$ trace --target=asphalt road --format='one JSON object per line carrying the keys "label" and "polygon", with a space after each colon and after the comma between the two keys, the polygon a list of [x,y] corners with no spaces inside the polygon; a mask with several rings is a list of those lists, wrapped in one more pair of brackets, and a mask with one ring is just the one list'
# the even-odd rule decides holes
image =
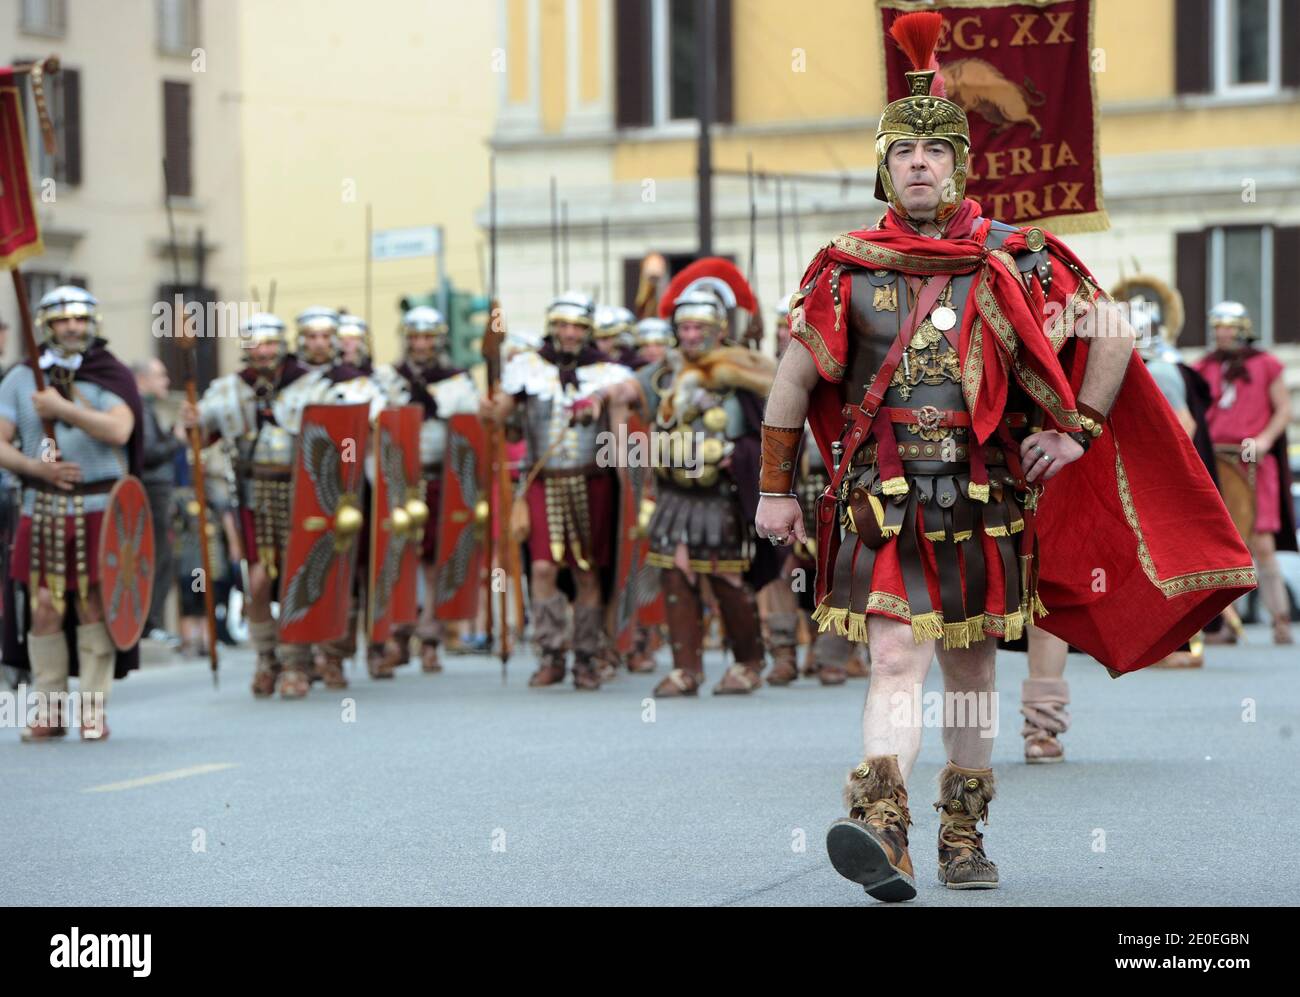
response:
{"label": "asphalt road", "polygon": [[[248,691],[251,653],[227,652],[221,687],[214,692],[203,664],[178,662],[151,666],[115,686],[109,712],[114,734],[106,743],[20,744],[16,730],[0,730],[0,777],[7,832],[0,854],[0,903],[92,905],[460,904],[879,905],[833,872],[824,854],[824,828],[839,815],[843,775],[860,757],[859,715],[866,682],[828,689],[807,682],[744,696],[649,702],[650,689],[668,667],[664,650],[657,676],[623,676],[597,693],[526,688],[532,657],[516,656],[504,687],[497,661],[452,656],[443,675],[426,676],[410,665],[391,682],[375,683],[353,668],[347,693],[314,692],[305,702],[254,701]],[[1298,816],[1296,649],[1272,647],[1263,628],[1249,629],[1250,646],[1210,649],[1202,672],[1151,671],[1114,681],[1091,659],[1070,658],[1073,722],[1064,765],[1027,767],[1022,761],[1018,710],[1024,655],[1000,657],[1001,729],[993,755],[1000,788],[984,838],[1004,884],[993,892],[948,892],[935,882],[934,780],[944,760],[938,730],[928,730],[912,781],[912,855],[922,893],[909,906],[1294,904],[1300,861],[1292,840]],[[710,683],[721,674],[722,658],[709,656]],[[936,666],[926,689],[940,689]]]}

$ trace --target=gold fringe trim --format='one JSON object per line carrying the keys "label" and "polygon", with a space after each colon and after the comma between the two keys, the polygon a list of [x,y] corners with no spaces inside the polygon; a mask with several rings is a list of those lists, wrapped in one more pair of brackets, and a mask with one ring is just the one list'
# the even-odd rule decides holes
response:
{"label": "gold fringe trim", "polygon": [[984,528],[986,535],[993,537],[998,537],[1007,536],[1008,532],[1006,527],[1001,525],[993,526],[986,525]]}
{"label": "gold fringe trim", "polygon": [[868,643],[868,632],[867,617],[865,613],[857,614],[850,612],[848,618],[848,630],[847,637],[850,641],[864,644]]}
{"label": "gold fringe trim", "polygon": [[914,643],[920,643],[928,639],[941,639],[944,635],[944,626],[940,612],[931,611],[911,618],[911,625]]}
{"label": "gold fringe trim", "polygon": [[[722,574],[743,573],[749,569],[751,562],[747,559],[725,560],[716,561],[697,559],[688,559],[688,565],[692,571],[699,574]],[[650,566],[666,569],[670,569],[677,566],[673,556],[651,551],[646,554],[645,563]]]}
{"label": "gold fringe trim", "polygon": [[901,524],[900,526],[890,527],[886,527],[882,526],[881,529],[882,536],[889,537],[897,536],[901,529]]}
{"label": "gold fringe trim", "polygon": [[968,530],[966,531],[961,531],[954,534],[953,540],[956,542],[960,542],[970,540],[973,535],[973,531]]}
{"label": "gold fringe trim", "polygon": [[984,613],[960,622],[943,624],[943,649],[968,648],[973,642],[984,638]]}
{"label": "gold fringe trim", "polygon": [[934,541],[943,541],[946,537],[946,531],[942,529],[935,531],[927,531],[923,534],[927,540]]}
{"label": "gold fringe trim", "polygon": [[1020,639],[1024,634],[1025,621],[1023,612],[1017,612],[1003,616],[1004,624],[1003,638],[1007,641],[1015,641]]}
{"label": "gold fringe trim", "polygon": [[824,602],[816,608],[812,615],[811,620],[818,625],[818,633],[829,631],[833,625],[836,632],[843,636],[847,636],[847,628],[845,624],[849,613],[848,608],[835,608]]}
{"label": "gold fringe trim", "polygon": [[887,495],[905,495],[908,491],[908,484],[906,478],[901,476],[885,479],[882,484],[882,492]]}
{"label": "gold fringe trim", "polygon": [[983,485],[971,483],[968,487],[968,498],[973,501],[977,501],[987,503],[989,499],[989,484],[983,484]]}

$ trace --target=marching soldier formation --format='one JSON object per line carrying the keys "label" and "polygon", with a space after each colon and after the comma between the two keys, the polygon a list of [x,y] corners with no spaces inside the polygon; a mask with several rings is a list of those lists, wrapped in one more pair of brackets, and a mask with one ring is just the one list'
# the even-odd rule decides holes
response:
{"label": "marching soldier formation", "polygon": [[[1049,232],[992,221],[964,191],[974,153],[966,113],[935,85],[940,14],[915,12],[896,19],[893,35],[911,60],[906,96],[885,106],[876,132],[878,223],[834,238],[816,254],[777,317],[775,358],[749,337],[762,317],[753,287],[729,260],[707,256],[670,275],[664,257],[648,256],[634,312],[571,289],[549,302],[539,343],[515,335],[495,354],[485,338],[486,382],[454,362],[446,317],[423,304],[400,315],[400,356],[380,363],[366,321],[323,305],[301,311],[291,341],[281,318],[259,311],[241,324],[241,365],[178,409],[200,480],[207,450],[228,484],[177,492],[180,602],[187,646],[203,643],[196,618],[207,610],[187,578],[243,589],[255,698],[292,700],[349,686],[345,665],[363,649],[368,677],[388,681],[415,656],[423,674],[438,674],[449,634],[484,625],[502,645],[528,631],[538,659],[527,685],[596,691],[623,671],[653,673],[660,642],[672,666],[652,680],[655,698],[699,698],[710,622],[719,623],[726,665],[708,679],[716,696],[868,677],[861,758],[847,758],[843,816],[827,829],[827,852],[837,872],[882,902],[915,898],[909,782],[921,748],[923,723],[898,711],[939,661],[946,696],[995,697],[997,645],[1028,650],[1029,676],[1020,690],[1025,762],[1061,763],[1070,722],[1066,651],[1089,653],[1117,676],[1145,667],[1200,668],[1205,644],[1239,639],[1234,600],[1258,584],[1276,644],[1293,642],[1277,551],[1297,546],[1285,433],[1291,415],[1280,361],[1257,347],[1247,308],[1227,300],[1208,312],[1216,348],[1192,367],[1177,358],[1182,300],[1153,276],[1133,276],[1106,294],[1085,264]],[[137,666],[159,550],[140,481],[144,417],[134,376],[109,350],[92,294],[64,285],[37,303],[38,353],[0,380],[0,467],[22,485],[5,548],[4,662],[30,674],[41,705],[23,740],[106,739],[110,683]],[[1001,880],[982,831],[998,789],[988,731],[945,712],[934,872],[947,889],[995,889]],[[500,566],[521,598],[513,615],[497,599]],[[1159,504],[1178,491],[1180,539]],[[1099,568],[1116,584],[1090,586]]]}

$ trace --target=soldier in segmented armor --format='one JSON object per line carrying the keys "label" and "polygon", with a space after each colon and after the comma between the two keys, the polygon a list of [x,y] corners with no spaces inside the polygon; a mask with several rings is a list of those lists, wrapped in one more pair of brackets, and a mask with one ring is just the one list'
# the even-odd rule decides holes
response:
{"label": "soldier in segmented armor", "polygon": [[[421,474],[428,513],[420,550],[420,562],[424,585],[420,617],[413,634],[420,639],[422,671],[433,674],[442,670],[437,651],[443,635],[443,627],[435,618],[436,562],[441,479],[448,438],[447,420],[454,415],[478,412],[479,392],[470,374],[449,364],[448,326],[440,312],[430,306],[417,306],[404,313],[401,326],[405,354],[398,364],[377,366],[373,377],[390,405],[419,404],[424,412],[419,441]],[[405,662],[405,653],[396,663],[391,655],[381,660],[372,659],[372,673],[381,678],[391,675],[394,664]],[[397,644],[407,647],[412,631],[403,626],[397,630]]]}
{"label": "soldier in segmented armor", "polygon": [[[589,296],[570,290],[553,301],[547,312],[547,339],[538,351],[515,354],[503,369],[499,395],[482,406],[484,419],[513,420],[514,432],[522,432],[528,446],[528,469],[515,505],[527,508],[532,626],[541,655],[540,666],[530,679],[531,687],[549,686],[564,681],[568,649],[573,648],[573,681],[578,690],[600,688],[599,658],[607,644],[600,571],[613,563],[616,482],[613,467],[597,464],[602,415],[608,410],[610,424],[619,423],[628,395],[618,389],[632,380],[631,370],[609,360],[592,342],[594,306]],[[570,571],[576,592],[571,622],[568,599],[558,587],[560,571]]]}
{"label": "soldier in segmented armor", "polygon": [[[365,403],[371,406],[371,423],[385,404],[383,393],[366,371],[351,362],[364,354],[357,347],[358,338],[365,335],[365,323],[354,316],[345,316],[325,306],[312,306],[297,315],[295,353],[303,364],[320,379],[311,401],[327,404]],[[370,524],[367,517],[357,538],[358,551],[350,596],[347,626],[345,636],[313,646],[313,679],[320,679],[326,688],[336,690],[347,688],[348,683],[343,670],[343,661],[357,654],[357,629],[361,619],[360,607],[365,603]],[[362,478],[360,508],[370,510],[369,482]],[[384,657],[384,647],[369,646],[367,656],[368,664]]]}
{"label": "soldier in segmented armor", "polygon": [[[63,736],[69,723],[68,676],[80,676],[81,739],[102,741],[109,733],[104,708],[113,677],[121,677],[138,665],[138,648],[117,651],[105,624],[106,604],[99,587],[98,552],[101,524],[111,488],[122,476],[141,473],[143,441],[141,403],[132,373],[110,353],[99,332],[98,301],[81,287],[61,286],[47,293],[37,305],[36,324],[43,341],[39,362],[47,387],[37,393],[31,359],[12,368],[0,384],[0,467],[18,476],[22,485],[21,516],[15,534],[5,591],[4,658],[7,665],[31,673],[36,692],[40,694],[35,722],[22,730],[25,742]],[[54,440],[46,439],[45,421],[53,426]]]}
{"label": "soldier in segmented armor", "polygon": [[290,516],[292,465],[303,410],[308,404],[323,402],[332,387],[323,362],[311,370],[286,350],[284,322],[267,312],[251,315],[240,329],[245,364],[240,371],[213,379],[196,407],[184,402],[178,415],[183,426],[200,426],[206,443],[221,441],[235,463],[242,537],[249,564],[249,590],[246,594],[250,639],[258,656],[251,690],[256,697],[267,697],[278,691],[286,699],[302,698],[309,690],[313,652],[311,644],[281,644],[271,607],[292,525]]}
{"label": "soldier in segmented armor", "polygon": [[664,295],[661,308],[670,310],[677,346],[664,360],[643,367],[637,374],[645,411],[653,418],[656,502],[648,528],[650,550],[646,563],[659,568],[674,667],[655,689],[656,696],[695,696],[703,680],[703,577],[707,577],[735,659],[713,691],[717,694],[747,694],[760,686],[763,662],[755,591],[776,576],[775,551],[756,549],[751,510],[757,499],[757,466],[762,403],[775,369],[770,359],[744,347],[727,345],[731,318],[738,305],[737,292],[727,280],[736,281],[751,303],[752,295],[742,277],[725,261],[705,260],[693,265],[706,275]]}

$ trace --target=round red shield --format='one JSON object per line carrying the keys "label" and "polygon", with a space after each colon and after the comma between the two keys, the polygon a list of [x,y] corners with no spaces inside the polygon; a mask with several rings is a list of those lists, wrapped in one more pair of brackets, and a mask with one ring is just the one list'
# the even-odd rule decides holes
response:
{"label": "round red shield", "polygon": [[128,475],[115,484],[109,495],[100,530],[98,552],[98,576],[105,623],[115,646],[120,650],[128,650],[138,643],[146,625],[152,597],[155,555],[151,511],[144,487],[138,478]]}

